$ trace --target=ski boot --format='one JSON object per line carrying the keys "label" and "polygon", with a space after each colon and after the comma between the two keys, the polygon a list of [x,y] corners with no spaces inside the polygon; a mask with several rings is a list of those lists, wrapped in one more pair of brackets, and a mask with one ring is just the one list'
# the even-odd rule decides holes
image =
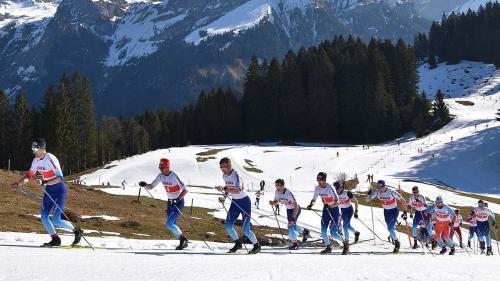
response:
{"label": "ski boot", "polygon": [[332,252],[332,249],[330,245],[328,246],[323,250],[319,253],[321,254],[328,254]]}
{"label": "ski boot", "polygon": [[75,238],[74,236],[74,240],[72,244],[70,245],[73,246],[74,246],[78,244],[79,243],[84,232],[83,231],[80,227],[75,227],[73,231]]}
{"label": "ski boot", "polygon": [[441,251],[439,253],[442,255],[444,255],[447,251],[446,247],[443,247]]}
{"label": "ski boot", "polygon": [[471,246],[471,242],[469,239],[467,245],[469,248],[473,248]]}
{"label": "ski boot", "polygon": [[51,235],[52,238],[50,242],[46,243],[45,243],[40,247],[57,247],[61,245],[61,241],[60,237],[56,234],[55,235]]}
{"label": "ski boot", "polygon": [[418,240],[416,239],[414,239],[414,243],[412,249],[418,249],[419,248],[418,244]]}
{"label": "ski boot", "polygon": [[355,242],[354,240],[355,243],[359,241],[360,233],[361,232],[357,231],[353,234],[355,234]]}
{"label": "ski boot", "polygon": [[488,247],[487,248],[486,255],[488,256],[493,255],[492,247],[490,246]]}
{"label": "ski boot", "polygon": [[455,253],[455,247],[451,248],[451,249],[449,253],[449,255],[454,255]]}
{"label": "ski boot", "polygon": [[344,255],[350,254],[349,253],[349,242],[347,241],[345,242],[344,243],[343,250],[341,254]]}
{"label": "ski boot", "polygon": [[242,243],[240,239],[239,239],[235,241],[235,245],[227,252],[229,253],[234,253],[238,250],[242,249]]}
{"label": "ski boot", "polygon": [[292,243],[293,244],[289,246],[288,249],[291,250],[298,250],[299,248],[298,242],[296,241]]}
{"label": "ski boot", "polygon": [[188,243],[188,240],[186,236],[182,235],[181,235],[179,239],[180,243],[179,244],[176,248],[176,250],[182,250],[187,247]]}
{"label": "ski boot", "polygon": [[305,243],[307,240],[309,236],[310,232],[308,229],[304,229],[303,233],[302,242],[303,243]]}
{"label": "ski boot", "polygon": [[485,250],[485,241],[480,241],[480,246],[481,254],[483,254]]}
{"label": "ski boot", "polygon": [[253,248],[249,251],[249,254],[256,254],[260,252],[261,251],[261,247],[259,243],[257,243],[259,242],[255,243]]}
{"label": "ski boot", "polygon": [[394,243],[395,246],[393,250],[393,253],[398,253],[400,248],[400,242],[399,240],[395,240]]}
{"label": "ski boot", "polygon": [[438,242],[437,244],[437,241],[433,240],[432,241],[431,249],[434,250],[437,246]]}

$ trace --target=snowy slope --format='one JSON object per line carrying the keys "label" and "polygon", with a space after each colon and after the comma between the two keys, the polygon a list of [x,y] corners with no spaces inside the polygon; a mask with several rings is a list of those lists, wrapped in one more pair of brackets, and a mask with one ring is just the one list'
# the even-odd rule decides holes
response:
{"label": "snowy slope", "polygon": [[109,49],[109,55],[105,63],[106,66],[113,66],[120,65],[128,61],[132,58],[136,58],[149,55],[157,50],[157,44],[164,40],[154,37],[170,26],[182,20],[186,17],[187,13],[176,14],[175,12],[164,8],[164,3],[159,2],[147,5],[136,4],[131,6],[128,10],[128,14],[118,22],[114,33],[111,37],[112,43]]}
{"label": "snowy slope", "polygon": [[17,24],[21,24],[39,21],[45,18],[50,18],[56,13],[57,7],[61,0],[40,1],[38,0],[8,0],[4,1],[0,1],[0,29],[10,23],[14,22]]}
{"label": "snowy slope", "polygon": [[[272,7],[269,0],[251,0],[240,6],[234,10],[224,15],[215,21],[202,27],[196,29],[186,36],[185,41],[189,43],[199,44],[202,40],[207,38],[207,37],[228,32],[238,33],[239,31],[251,28],[266,18],[272,19],[271,15],[272,13]],[[206,34],[201,34],[202,30]]]}
{"label": "snowy slope", "polygon": [[468,10],[476,11],[478,10],[480,6],[484,6],[489,2],[493,2],[491,3],[498,2],[497,0],[469,0],[469,1],[462,5],[456,8],[455,11],[462,13],[467,13]]}

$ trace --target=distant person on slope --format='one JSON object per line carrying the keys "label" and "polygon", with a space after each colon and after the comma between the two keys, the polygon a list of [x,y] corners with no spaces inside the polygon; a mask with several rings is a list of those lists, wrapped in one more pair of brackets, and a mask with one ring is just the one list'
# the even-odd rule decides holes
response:
{"label": "distant person on slope", "polygon": [[257,209],[259,209],[260,199],[262,194],[260,190],[255,193],[256,197],[256,200],[255,205]]}
{"label": "distant person on slope", "polygon": [[[354,218],[358,218],[358,202],[357,198],[353,195],[351,191],[345,190],[343,181],[335,181],[333,185],[334,185],[336,191],[339,199],[339,206],[341,210],[341,215],[343,222],[344,246],[342,254],[345,255],[349,253],[349,231],[353,232],[355,236],[355,243],[359,241],[360,232],[356,231],[351,225],[351,220],[354,214]],[[352,201],[354,201],[355,207],[353,210]]]}
{"label": "distant person on slope", "polygon": [[251,229],[251,200],[244,190],[244,185],[236,170],[232,169],[230,158],[224,157],[219,162],[225,184],[225,186],[216,186],[215,188],[219,191],[224,193],[224,197],[231,196],[231,203],[225,222],[225,226],[228,234],[236,244],[229,251],[229,253],[233,253],[242,248],[242,242],[233,226],[241,213],[243,219],[242,226],[243,231],[246,237],[253,243],[254,247],[248,253],[255,254],[261,251],[261,247],[255,235]]}
{"label": "distant person on slope", "polygon": [[479,200],[478,205],[474,210],[474,216],[477,221],[477,235],[480,242],[480,248],[482,252],[480,253],[484,253],[485,247],[485,239],[487,248],[486,255],[493,255],[491,243],[491,239],[489,221],[489,217],[493,218],[492,219],[492,225],[496,230],[497,226],[495,216],[492,211],[487,208],[483,200]]}
{"label": "distant person on slope", "polygon": [[308,210],[311,210],[318,196],[322,198],[323,208],[321,220],[321,230],[323,241],[326,247],[320,254],[327,254],[332,252],[331,244],[329,236],[327,230],[329,226],[330,230],[330,235],[339,241],[343,241],[338,231],[339,219],[340,214],[339,205],[339,198],[336,192],[331,185],[326,182],[327,174],[323,172],[319,172],[317,176],[317,180],[318,184],[315,188],[315,191],[312,199],[310,203],[307,207]]}
{"label": "distant person on slope", "polygon": [[[83,232],[79,227],[74,227],[71,223],[66,220],[61,219],[67,194],[67,187],[63,180],[64,180],[63,174],[58,160],[53,154],[46,152],[46,143],[44,139],[37,139],[32,142],[32,151],[35,157],[32,162],[31,167],[24,177],[19,181],[11,185],[12,190],[16,190],[20,186],[27,184],[31,179],[40,186],[44,185],[46,193],[44,195],[41,207],[41,219],[45,229],[51,236],[51,241],[42,245],[44,247],[55,247],[61,245],[61,240],[56,231],[55,226],[74,232],[75,237],[72,244],[73,246],[79,243]],[[48,216],[53,211],[52,219]],[[51,198],[55,201],[59,208],[54,203]]]}
{"label": "distant person on slope", "polygon": [[427,207],[426,213],[429,218],[434,217],[436,222],[435,226],[434,243],[438,243],[441,248],[440,254],[444,254],[447,252],[446,245],[447,243],[450,248],[450,252],[449,255],[454,255],[455,251],[454,243],[452,239],[450,239],[450,231],[453,226],[453,222],[455,219],[455,213],[449,206],[445,205],[442,197],[438,196],[435,201],[435,205]]}
{"label": "distant person on slope", "polygon": [[[426,212],[427,205],[425,197],[423,195],[419,194],[419,190],[417,186],[413,186],[412,189],[412,193],[408,200],[408,205],[410,212],[410,217],[413,218],[412,233],[412,237],[414,238],[414,242],[413,249],[418,249],[417,230],[419,225],[422,220],[427,227],[430,223],[430,221],[424,214],[425,210]],[[415,215],[413,215],[413,208],[415,211]]]}
{"label": "distant person on slope", "polygon": [[309,234],[309,230],[303,228],[298,226],[297,223],[298,218],[301,212],[301,209],[292,193],[289,189],[285,188],[285,184],[283,179],[277,179],[275,182],[275,186],[276,188],[274,200],[270,200],[269,203],[272,206],[276,206],[280,204],[280,203],[285,205],[287,211],[288,227],[288,238],[293,243],[289,247],[290,250],[296,250],[299,248],[299,244],[298,240],[299,232],[303,237],[302,242],[306,242]]}
{"label": "distant person on slope", "polygon": [[384,217],[387,227],[395,246],[392,253],[398,253],[400,248],[400,243],[395,229],[395,225],[397,221],[399,214],[398,201],[404,208],[402,217],[405,221],[407,218],[407,205],[406,201],[399,193],[394,190],[387,187],[384,180],[379,180],[377,183],[377,189],[375,190],[369,189],[368,195],[365,199],[366,203],[376,198],[378,198],[384,210]]}
{"label": "distant person on slope", "polygon": [[188,239],[187,238],[176,224],[177,220],[181,216],[184,205],[184,198],[188,191],[184,183],[180,179],[176,173],[170,170],[170,161],[165,158],[161,158],[159,164],[160,172],[152,183],[148,184],[143,181],[139,182],[140,186],[148,189],[152,189],[156,186],[161,183],[164,187],[167,193],[168,200],[167,203],[166,226],[171,232],[180,242],[176,249],[177,250],[181,250],[187,247],[188,243]]}

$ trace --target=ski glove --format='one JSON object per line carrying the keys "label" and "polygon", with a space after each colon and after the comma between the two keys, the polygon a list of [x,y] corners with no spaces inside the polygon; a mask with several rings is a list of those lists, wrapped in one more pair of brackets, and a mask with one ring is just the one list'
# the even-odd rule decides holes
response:
{"label": "ski glove", "polygon": [[404,214],[401,215],[401,217],[403,220],[407,220],[407,212],[406,211],[402,213]]}
{"label": "ski glove", "polygon": [[143,181],[140,181],[139,184],[139,186],[144,187],[148,186],[147,185],[147,183]]}
{"label": "ski glove", "polygon": [[311,210],[312,208],[312,204],[309,204],[306,208],[307,210]]}
{"label": "ski glove", "polygon": [[410,213],[410,218],[413,218],[414,217],[413,213]]}
{"label": "ski glove", "polygon": [[372,189],[370,189],[367,194],[367,195],[371,195],[372,193]]}
{"label": "ski glove", "polygon": [[356,209],[354,213],[354,218],[356,218],[357,220],[358,216],[358,210]]}
{"label": "ski glove", "polygon": [[175,204],[173,205],[177,204],[178,200],[179,199],[169,199],[168,202],[170,204]]}

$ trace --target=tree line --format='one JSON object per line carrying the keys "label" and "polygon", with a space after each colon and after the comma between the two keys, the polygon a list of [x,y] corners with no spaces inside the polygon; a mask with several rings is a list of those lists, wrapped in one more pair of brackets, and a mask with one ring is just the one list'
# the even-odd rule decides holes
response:
{"label": "tree line", "polygon": [[196,103],[187,105],[176,111],[161,110],[149,111],[128,118],[109,116],[102,116],[97,123],[89,80],[78,73],[71,76],[63,75],[58,86],[49,86],[45,93],[41,107],[30,107],[22,90],[17,94],[12,106],[4,92],[0,92],[0,126],[7,129],[0,132],[0,167],[5,168],[10,157],[12,169],[26,170],[31,160],[30,142],[35,137],[42,137],[46,139],[49,151],[58,157],[65,172],[72,173],[101,165],[107,162],[156,149],[193,144],[248,142],[275,140],[300,140],[318,142],[372,143],[389,140],[414,130],[419,136],[449,122],[449,115],[441,93],[434,102],[428,100],[425,93],[417,94],[417,83],[416,60],[413,48],[400,40],[394,44],[389,40],[371,40],[367,45],[357,38],[340,36],[307,49],[302,48],[297,52],[289,51],[280,62],[275,58],[269,61],[252,58],[245,77],[243,96],[241,97],[230,88],[218,88],[201,92]]}
{"label": "tree line", "polygon": [[423,61],[427,61],[432,67],[436,67],[437,63],[445,61],[451,63],[457,63],[461,60],[466,60],[479,61],[487,63],[493,63],[500,68],[500,25],[500,3],[497,2],[493,3],[490,2],[475,11],[469,10],[465,13],[452,13],[449,15],[444,15],[440,22],[433,22],[428,35],[421,33],[416,36],[414,44],[417,58]]}

